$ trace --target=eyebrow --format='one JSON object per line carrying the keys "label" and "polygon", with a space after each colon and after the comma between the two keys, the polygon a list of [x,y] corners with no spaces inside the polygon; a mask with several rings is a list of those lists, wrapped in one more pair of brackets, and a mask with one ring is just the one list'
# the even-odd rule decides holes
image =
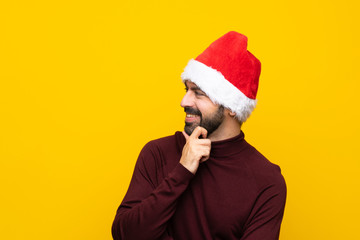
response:
{"label": "eyebrow", "polygon": [[194,90],[198,90],[202,91],[198,86],[192,87],[189,88],[185,82],[185,87],[188,89]]}

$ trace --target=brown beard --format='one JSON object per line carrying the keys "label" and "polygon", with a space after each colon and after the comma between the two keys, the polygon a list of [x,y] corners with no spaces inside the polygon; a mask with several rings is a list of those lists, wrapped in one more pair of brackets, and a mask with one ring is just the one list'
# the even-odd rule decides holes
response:
{"label": "brown beard", "polygon": [[190,136],[194,130],[197,126],[200,126],[206,129],[208,133],[207,132],[207,136],[208,136],[212,133],[220,126],[224,119],[224,106],[220,105],[217,110],[215,114],[214,113],[211,117],[205,118],[204,119],[201,113],[198,109],[191,108],[189,107],[185,107],[184,110],[186,113],[200,116],[200,124],[192,122],[185,122],[185,124],[184,131]]}

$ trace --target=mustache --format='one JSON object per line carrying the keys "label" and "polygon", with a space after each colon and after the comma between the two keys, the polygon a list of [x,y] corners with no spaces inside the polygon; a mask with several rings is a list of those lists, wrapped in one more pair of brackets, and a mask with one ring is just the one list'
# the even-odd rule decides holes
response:
{"label": "mustache", "polygon": [[184,107],[184,112],[189,113],[187,114],[192,114],[202,116],[201,112],[197,109],[189,107]]}

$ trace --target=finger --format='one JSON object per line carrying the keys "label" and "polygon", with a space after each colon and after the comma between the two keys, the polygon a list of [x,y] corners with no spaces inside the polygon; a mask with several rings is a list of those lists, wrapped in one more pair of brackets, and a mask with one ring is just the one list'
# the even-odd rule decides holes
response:
{"label": "finger", "polygon": [[189,136],[185,131],[182,131],[182,133],[184,136],[187,141],[189,137]]}
{"label": "finger", "polygon": [[197,139],[196,142],[201,145],[209,147],[211,147],[211,140],[209,139]]}
{"label": "finger", "polygon": [[204,162],[208,160],[210,156],[208,155],[203,155],[200,160],[200,163]]}
{"label": "finger", "polygon": [[198,139],[201,134],[203,138],[206,138],[207,136],[207,130],[205,128],[198,126],[198,128],[197,126],[193,132],[190,137],[197,139]]}
{"label": "finger", "polygon": [[200,162],[203,162],[209,159],[210,155],[210,148],[208,147],[203,147],[201,151],[202,152],[200,160]]}
{"label": "finger", "polygon": [[205,139],[207,138],[207,130],[204,128],[202,128],[202,131],[201,135],[202,133],[202,138]]}

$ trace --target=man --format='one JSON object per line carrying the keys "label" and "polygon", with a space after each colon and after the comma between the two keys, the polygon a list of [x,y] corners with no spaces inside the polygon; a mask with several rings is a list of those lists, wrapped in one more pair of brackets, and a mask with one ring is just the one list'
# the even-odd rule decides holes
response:
{"label": "man", "polygon": [[195,240],[210,239],[273,240],[278,239],[286,198],[286,186],[279,167],[271,163],[253,147],[245,141],[241,126],[255,107],[260,69],[260,63],[247,49],[247,37],[236,32],[229,32],[214,42],[194,60],[190,60],[181,77],[186,87],[186,93],[180,104],[186,112],[184,132],[152,141],[145,145],[139,156],[128,191],[117,212],[112,229],[114,239],[130,240],[153,239]]}

